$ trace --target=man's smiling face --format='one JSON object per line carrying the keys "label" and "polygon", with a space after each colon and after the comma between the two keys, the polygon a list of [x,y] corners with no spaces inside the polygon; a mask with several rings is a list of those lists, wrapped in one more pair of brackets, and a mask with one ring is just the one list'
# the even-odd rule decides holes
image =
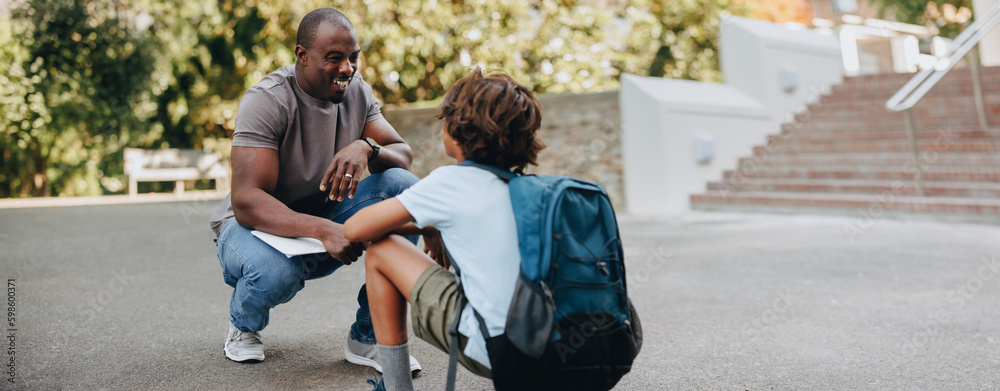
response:
{"label": "man's smiling face", "polygon": [[358,67],[358,60],[360,53],[360,46],[355,32],[350,29],[324,22],[316,29],[314,42],[311,48],[296,46],[296,54],[299,66],[299,83],[301,88],[310,95],[318,99],[339,103],[343,101],[348,87]]}

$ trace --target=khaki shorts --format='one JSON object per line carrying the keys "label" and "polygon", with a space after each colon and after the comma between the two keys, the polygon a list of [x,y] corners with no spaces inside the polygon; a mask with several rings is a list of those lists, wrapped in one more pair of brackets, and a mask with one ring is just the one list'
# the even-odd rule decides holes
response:
{"label": "khaki shorts", "polygon": [[[464,293],[460,291],[454,275],[438,265],[433,265],[423,272],[416,282],[411,293],[411,315],[414,334],[425,341],[448,354],[452,340],[448,331],[455,317],[460,315],[459,304],[464,297]],[[459,334],[459,353],[458,362],[472,372],[480,376],[491,378],[491,371],[480,363],[467,357],[463,352],[469,338]]]}

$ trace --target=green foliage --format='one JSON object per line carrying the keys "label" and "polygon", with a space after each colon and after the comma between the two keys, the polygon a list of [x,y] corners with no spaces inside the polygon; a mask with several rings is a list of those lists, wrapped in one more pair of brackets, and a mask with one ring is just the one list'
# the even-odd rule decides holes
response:
{"label": "green foliage", "polygon": [[872,4],[878,6],[882,15],[900,22],[937,27],[941,36],[952,38],[956,37],[963,29],[966,24],[971,18],[972,0],[940,0],[936,1],[918,0],[868,0]]}
{"label": "green foliage", "polygon": [[22,129],[32,129],[32,124],[27,121],[29,110],[39,111],[44,109],[44,105],[40,103],[31,104],[25,99],[33,89],[33,84],[22,65],[29,57],[27,50],[18,43],[22,30],[13,24],[9,15],[0,15],[0,64],[8,64],[0,75],[0,122],[3,126],[0,131],[0,196],[20,195],[23,189],[27,192],[31,188],[23,185],[22,180],[26,173],[32,173],[25,166],[32,161],[26,151],[30,139]]}
{"label": "green foliage", "polygon": [[4,195],[46,195],[50,194],[83,195],[101,194],[96,184],[102,172],[98,168],[105,151],[117,152],[142,125],[133,107],[144,99],[145,84],[152,68],[152,55],[147,42],[125,16],[131,11],[115,3],[71,1],[33,0],[13,8],[14,29],[24,35],[23,49],[26,55],[19,65],[11,64],[10,75],[16,77],[21,74],[21,88],[16,97],[27,106],[26,112],[17,112],[18,118],[11,118],[6,128],[8,134],[18,146],[21,166],[13,170],[20,180],[11,182],[11,188],[5,189]]}
{"label": "green foliage", "polygon": [[518,59],[510,49],[517,43],[523,43],[520,34],[524,29],[528,8],[521,2],[495,2],[397,1],[353,1],[342,8],[355,25],[362,45],[363,61],[361,73],[386,103],[400,103],[435,99],[444,95],[443,86],[448,86],[466,74],[472,65],[478,64],[487,69],[502,69],[512,71],[518,69]]}
{"label": "green foliage", "polygon": [[617,87],[620,70],[613,67],[613,59],[620,57],[622,52],[616,51],[608,31],[613,27],[611,16],[607,11],[583,6],[567,7],[562,5],[560,1],[542,0],[539,5],[537,17],[540,21],[536,36],[528,40],[532,45],[521,53],[527,64],[526,74],[528,82],[533,85],[536,92],[598,91]]}
{"label": "green foliage", "polygon": [[623,0],[619,2],[571,0],[543,0],[499,2],[482,0],[341,0],[336,2],[261,0],[211,0],[176,2],[160,0],[29,0],[16,5],[9,21],[0,19],[0,64],[11,64],[0,72],[0,114],[4,135],[0,160],[1,196],[101,194],[119,192],[123,176],[121,148],[128,147],[224,148],[233,128],[239,100],[245,90],[276,69],[294,63],[295,32],[299,21],[308,11],[320,7],[340,8],[355,24],[362,47],[361,73],[385,104],[438,100],[457,79],[466,75],[473,66],[507,72],[539,93],[600,91],[617,87],[621,72],[708,81],[720,81],[716,52],[720,16],[724,13],[746,14],[733,0]]}
{"label": "green foliage", "polygon": [[719,82],[722,78],[718,62],[718,42],[721,17],[725,14],[744,16],[748,13],[747,9],[738,5],[731,0],[693,0],[671,1],[630,0],[626,10],[626,19],[633,21],[633,29],[626,41],[626,51],[635,54],[625,58],[621,68],[624,72],[681,79]]}
{"label": "green foliage", "polygon": [[239,100],[246,89],[277,68],[294,62],[295,27],[304,14],[288,8],[285,2],[270,1],[250,2],[221,1],[213,2],[165,2],[157,0],[145,0],[144,7],[155,21],[151,27],[155,33],[157,46],[163,55],[158,59],[153,88],[157,109],[155,119],[150,123],[151,135],[141,147],[167,147],[202,148],[206,139],[225,138],[232,133]]}

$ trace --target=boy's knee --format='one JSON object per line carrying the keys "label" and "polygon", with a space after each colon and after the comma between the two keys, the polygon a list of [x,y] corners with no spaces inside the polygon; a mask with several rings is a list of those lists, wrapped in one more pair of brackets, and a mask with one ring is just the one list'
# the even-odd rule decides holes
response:
{"label": "boy's knee", "polygon": [[391,235],[377,241],[372,242],[366,250],[365,261],[366,269],[376,267],[381,261],[386,248],[389,246],[390,241],[388,240]]}
{"label": "boy's knee", "polygon": [[391,234],[379,240],[372,242],[367,249],[365,259],[366,268],[371,268],[378,267],[381,262],[386,258],[386,254],[389,248],[400,244],[400,241],[406,241],[407,239],[395,234]]}

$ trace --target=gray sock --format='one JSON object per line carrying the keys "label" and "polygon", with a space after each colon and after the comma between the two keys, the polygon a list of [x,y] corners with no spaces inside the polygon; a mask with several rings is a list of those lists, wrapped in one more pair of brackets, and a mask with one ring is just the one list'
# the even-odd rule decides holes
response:
{"label": "gray sock", "polygon": [[378,349],[378,361],[383,370],[383,380],[387,391],[414,391],[410,369],[408,345],[409,344],[405,343],[397,346],[388,346],[377,344],[375,349]]}

